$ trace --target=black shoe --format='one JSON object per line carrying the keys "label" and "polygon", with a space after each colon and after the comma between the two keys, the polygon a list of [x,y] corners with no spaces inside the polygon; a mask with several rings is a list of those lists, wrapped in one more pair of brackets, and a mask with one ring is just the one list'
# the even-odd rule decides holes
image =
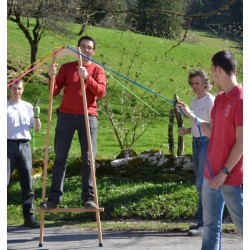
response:
{"label": "black shoe", "polygon": [[59,207],[59,204],[57,202],[53,201],[48,201],[46,202],[41,202],[39,208],[42,209],[54,209]]}
{"label": "black shoe", "polygon": [[40,223],[36,220],[34,216],[30,216],[32,217],[28,217],[24,219],[24,224],[22,225],[33,228],[38,228],[40,227]]}
{"label": "black shoe", "polygon": [[90,197],[83,198],[83,204],[84,208],[89,209],[96,209],[97,207],[97,206],[94,201],[94,197],[88,196]]}
{"label": "black shoe", "polygon": [[191,225],[189,228],[189,230],[191,230],[195,229],[196,230],[200,228],[201,227],[203,227],[203,223],[199,223],[196,225]]}
{"label": "black shoe", "polygon": [[197,224],[199,225],[190,226],[188,233],[188,236],[202,236],[203,230],[203,224]]}

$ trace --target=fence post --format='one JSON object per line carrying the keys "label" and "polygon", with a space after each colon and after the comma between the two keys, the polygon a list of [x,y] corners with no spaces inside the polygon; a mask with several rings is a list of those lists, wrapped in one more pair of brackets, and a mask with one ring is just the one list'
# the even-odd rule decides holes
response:
{"label": "fence post", "polygon": [[174,114],[174,109],[171,109],[169,113],[169,119],[168,132],[168,136],[169,152],[170,154],[174,155],[174,139],[173,130],[174,120],[175,112]]}
{"label": "fence post", "polygon": [[[179,156],[184,154],[184,141],[183,136],[179,136],[178,134],[178,143],[177,156]],[[183,114],[176,111],[176,109],[174,109],[175,114],[177,122],[178,128],[184,127],[183,126],[184,122],[183,121]],[[177,102],[179,101],[178,95],[174,94],[174,101]]]}

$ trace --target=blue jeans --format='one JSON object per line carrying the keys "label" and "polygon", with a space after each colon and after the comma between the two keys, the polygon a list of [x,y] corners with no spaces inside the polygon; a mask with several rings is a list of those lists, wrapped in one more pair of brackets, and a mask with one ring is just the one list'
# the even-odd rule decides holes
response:
{"label": "blue jeans", "polygon": [[34,208],[33,204],[34,198],[34,192],[32,188],[32,156],[30,144],[29,140],[7,140],[7,185],[9,188],[10,180],[11,176],[14,169],[16,168],[18,173],[20,182],[21,190],[21,197],[23,210],[23,214],[24,218],[28,218],[34,214]]}
{"label": "blue jeans", "polygon": [[243,192],[242,187],[239,187],[227,185],[222,185],[219,190],[212,189],[208,183],[208,179],[204,178],[202,193],[203,209],[204,223],[202,243],[202,250],[221,250],[221,239],[222,219],[224,207],[224,203],[226,205],[234,224],[236,225],[239,232],[243,235]]}
{"label": "blue jeans", "polygon": [[[52,172],[52,182],[49,195],[47,200],[52,200],[59,204],[61,200],[63,193],[63,189],[66,166],[68,155],[74,134],[77,129],[78,134],[78,138],[80,143],[82,160],[82,196],[87,197],[94,197],[93,189],[93,185],[91,173],[90,161],[88,149],[88,143],[86,131],[85,121],[85,117],[82,115],[67,114],[60,112],[58,115],[57,124],[56,126],[54,143],[55,157]],[[90,133],[91,137],[92,144],[93,158],[95,158],[96,153],[97,131],[97,118],[94,116],[89,116]]]}
{"label": "blue jeans", "polygon": [[196,184],[198,195],[199,200],[198,203],[198,224],[202,224],[203,222],[203,216],[202,197],[202,188],[203,184],[204,174],[206,163],[206,156],[205,152],[206,152],[209,140],[207,137],[202,137],[202,143],[200,137],[194,138],[196,137],[193,137],[192,146],[193,157],[194,171]]}

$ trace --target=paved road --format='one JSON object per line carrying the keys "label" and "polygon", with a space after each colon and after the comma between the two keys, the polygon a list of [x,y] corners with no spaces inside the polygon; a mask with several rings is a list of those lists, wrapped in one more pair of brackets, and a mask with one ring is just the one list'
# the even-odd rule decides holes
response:
{"label": "paved road", "polygon": [[[12,250],[66,250],[95,249],[103,249],[108,250],[112,249],[139,250],[169,250],[167,249],[176,250],[199,250],[201,245],[201,237],[188,237],[186,232],[168,232],[146,231],[102,231],[103,243],[103,247],[99,247],[98,233],[95,231],[89,231],[82,229],[76,229],[60,227],[45,227],[43,247],[39,247],[39,243],[40,229],[31,229],[21,226],[8,226],[7,241],[7,249]],[[231,250],[243,250],[243,242],[240,236],[236,234],[223,234],[222,249]]]}

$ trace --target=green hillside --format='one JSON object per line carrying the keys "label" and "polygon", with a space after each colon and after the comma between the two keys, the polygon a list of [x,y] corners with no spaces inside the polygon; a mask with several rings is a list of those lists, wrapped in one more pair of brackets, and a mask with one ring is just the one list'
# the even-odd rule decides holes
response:
{"label": "green hillside", "polygon": [[[186,42],[168,52],[178,41],[173,41],[141,35],[126,31],[121,31],[92,27],[88,27],[84,33],[95,38],[97,42],[97,47],[94,59],[105,66],[108,77],[108,87],[107,96],[111,96],[111,105],[117,118],[122,112],[121,100],[124,89],[123,85],[142,99],[146,103],[157,111],[160,115],[154,112],[129,93],[131,106],[131,101],[140,103],[149,115],[155,115],[154,121],[147,131],[136,143],[133,148],[138,153],[147,149],[160,148],[168,153],[168,117],[169,111],[172,107],[171,103],[148,92],[108,70],[110,69],[158,93],[163,97],[172,100],[175,93],[183,101],[189,104],[193,96],[187,81],[187,76],[190,70],[200,68],[205,69],[209,74],[210,68],[210,58],[216,52],[223,49],[227,49],[233,51],[239,61],[239,80],[242,81],[242,51],[239,51],[233,41],[222,39],[206,32],[190,31]],[[8,82],[29,69],[30,61],[30,50],[28,42],[16,24],[8,21],[7,39],[8,53]],[[48,97],[48,91],[46,85],[48,64],[52,62],[49,60],[37,71],[35,75],[26,86],[24,98],[33,103],[37,99],[41,98],[40,105],[42,114],[43,130],[38,134],[34,135],[33,148],[44,148],[47,123]],[[121,151],[110,123],[99,105],[98,156],[105,157],[114,157]],[[37,58],[44,58],[52,53],[53,49],[65,45],[76,46],[79,36],[77,36],[80,26],[72,25],[72,34],[68,36],[48,32],[45,37],[41,39]],[[70,156],[79,155],[78,141],[75,137]],[[190,153],[191,137],[185,137],[185,153]],[[51,145],[53,143],[55,120],[55,113],[54,111],[51,133]],[[53,111],[57,109],[61,96],[54,98]],[[65,57],[58,61],[59,65],[74,58]],[[185,119],[185,125],[189,127],[189,121]]]}

